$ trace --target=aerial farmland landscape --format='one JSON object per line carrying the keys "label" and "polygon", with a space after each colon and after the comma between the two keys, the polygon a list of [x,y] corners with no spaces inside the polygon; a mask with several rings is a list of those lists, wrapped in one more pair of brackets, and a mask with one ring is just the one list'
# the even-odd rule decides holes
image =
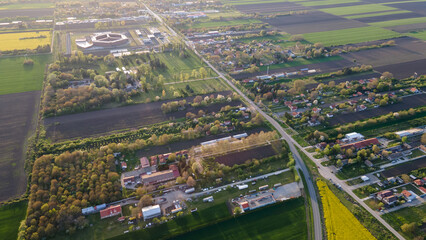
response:
{"label": "aerial farmland landscape", "polygon": [[103,0],[0,0],[0,240],[75,239],[204,239],[385,240],[425,240],[426,233],[426,0]]}

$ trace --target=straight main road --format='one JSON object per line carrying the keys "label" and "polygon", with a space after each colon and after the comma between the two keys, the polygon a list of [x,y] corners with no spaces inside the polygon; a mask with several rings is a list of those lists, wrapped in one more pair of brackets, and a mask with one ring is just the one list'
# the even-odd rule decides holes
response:
{"label": "straight main road", "polygon": [[[317,196],[315,189],[308,170],[294,145],[291,137],[287,134],[282,126],[274,119],[264,112],[250,99],[227,78],[200,54],[198,52],[195,48],[193,44],[187,39],[183,37],[183,40],[188,47],[192,49],[195,53],[203,61],[214,71],[218,74],[218,76],[228,83],[250,106],[264,117],[268,121],[272,124],[282,137],[284,139],[288,142],[291,151],[295,159],[296,163],[296,168],[302,171],[306,181],[310,197],[311,204],[313,213],[314,231],[314,235],[316,240],[322,240],[322,231],[321,218]],[[156,13],[151,10],[145,5],[149,13],[172,32],[172,35],[179,36],[176,32],[167,25]]]}

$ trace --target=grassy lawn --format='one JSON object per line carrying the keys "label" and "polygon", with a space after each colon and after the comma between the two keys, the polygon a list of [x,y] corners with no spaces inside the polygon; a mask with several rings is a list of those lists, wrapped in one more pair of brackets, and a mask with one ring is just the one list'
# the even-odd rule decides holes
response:
{"label": "grassy lawn", "polygon": [[4,5],[0,6],[0,10],[4,10],[19,9],[30,9],[47,8],[54,8],[55,4],[53,3],[27,3],[23,4],[12,4]]}
{"label": "grassy lawn", "polygon": [[303,137],[299,135],[293,135],[293,137],[292,135],[293,139],[303,147],[311,146],[308,144],[310,143],[307,143]]}
{"label": "grassy lawn", "polygon": [[397,37],[401,34],[388,30],[373,26],[367,26],[369,27],[352,28],[348,29],[336,30],[320,32],[303,34],[305,39],[312,43],[321,43],[327,46],[346,45],[344,44],[358,43],[383,39],[387,39]]}
{"label": "grassy lawn", "polygon": [[27,201],[22,201],[17,203],[12,203],[12,204],[0,207],[0,233],[1,239],[6,240],[17,240],[18,229],[21,221],[25,218],[27,207]]}
{"label": "grassy lawn", "polygon": [[351,186],[359,184],[363,182],[364,181],[360,178],[358,178],[348,181],[347,182],[348,185]]}
{"label": "grassy lawn", "polygon": [[188,26],[190,28],[195,28],[193,29],[200,28],[212,28],[228,26],[245,25],[256,23],[262,23],[262,22],[256,19],[234,19],[236,20],[222,21],[215,21],[201,22],[193,24]]}
{"label": "grassy lawn", "polygon": [[422,195],[423,193],[416,187],[412,184],[411,183],[397,188],[395,188],[399,194],[401,192],[404,190],[411,191],[415,193],[417,195]]}
{"label": "grassy lawn", "polygon": [[194,239],[201,239],[205,240],[210,239],[291,239],[307,239],[307,234],[306,217],[303,198],[298,198],[281,203],[262,209],[244,214],[235,218],[231,218],[225,221],[176,237],[175,239],[183,239],[187,240]]}
{"label": "grassy lawn", "polygon": [[209,19],[219,19],[220,17],[225,18],[234,18],[244,16],[241,12],[235,11],[228,11],[226,12],[208,13],[206,13]]}
{"label": "grassy lawn", "polygon": [[406,35],[413,37],[426,41],[426,31],[419,31],[417,32],[411,32]]}
{"label": "grassy lawn", "polygon": [[14,57],[0,58],[0,95],[5,94],[24,92],[30,91],[41,90],[44,77],[44,72],[46,64],[50,62],[51,58],[51,55],[40,55],[36,56],[30,56],[26,58],[31,59],[35,62],[33,66],[24,66],[23,63],[26,57]]}
{"label": "grassy lawn", "polygon": [[[297,58],[290,62],[283,63],[277,64],[269,65],[270,70],[283,68],[292,67],[310,64],[325,62],[340,60],[343,58],[340,56],[332,56],[330,57],[325,57],[313,59]],[[265,71],[267,70],[267,66],[261,66],[260,69],[260,71]]]}
{"label": "grassy lawn", "polygon": [[401,226],[406,223],[410,223],[415,222],[421,225],[425,216],[426,208],[426,204],[422,205],[417,207],[413,207],[405,208],[386,214],[382,215],[383,219],[387,221],[394,229],[398,231],[404,236],[408,239],[413,239],[415,236],[424,235],[424,232],[422,232],[421,227],[417,227],[415,232],[412,234],[408,234],[401,231]]}
{"label": "grassy lawn", "polygon": [[426,17],[420,17],[416,18],[411,18],[394,20],[379,22],[369,23],[370,25],[380,27],[390,27],[395,26],[412,24],[421,23],[425,23],[426,21]]}
{"label": "grassy lawn", "polygon": [[419,149],[415,149],[410,156],[410,158],[414,158],[419,157],[425,155],[425,153]]}
{"label": "grassy lawn", "polygon": [[348,165],[343,166],[342,169],[335,175],[340,179],[347,179],[359,176],[367,173],[372,172],[376,169],[368,167],[363,163],[359,162],[360,163],[356,163]]}
{"label": "grassy lawn", "polygon": [[397,14],[405,13],[409,13],[411,11],[405,10],[400,10],[398,11],[394,11],[384,12],[376,13],[360,14],[348,16],[345,16],[345,18],[350,19],[354,19],[370,17],[381,16]]}
{"label": "grassy lawn", "polygon": [[326,8],[320,9],[321,11],[335,15],[341,16],[343,15],[358,14],[374,12],[385,11],[397,10],[399,9],[395,8],[378,4],[367,4],[363,5],[351,6],[342,7]]}

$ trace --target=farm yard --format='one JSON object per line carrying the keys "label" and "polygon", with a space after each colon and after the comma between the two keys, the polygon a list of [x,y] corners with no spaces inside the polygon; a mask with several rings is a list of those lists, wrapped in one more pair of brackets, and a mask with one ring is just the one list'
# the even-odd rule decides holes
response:
{"label": "farm yard", "polygon": [[34,129],[34,119],[36,114],[36,105],[40,97],[40,91],[33,91],[29,92],[0,95],[0,123],[0,147],[1,156],[0,157],[0,201],[8,199],[12,197],[16,197],[25,192],[26,186],[26,175],[24,169],[24,157],[26,141]]}
{"label": "farm yard", "polygon": [[2,43],[0,46],[0,51],[22,50],[23,49],[35,49],[39,46],[50,44],[51,38],[51,31],[34,31],[32,32],[27,32],[5,33],[0,33],[0,40]]}
{"label": "farm yard", "polygon": [[[41,90],[44,77],[44,72],[46,65],[51,60],[51,55],[38,55],[40,56],[20,57],[12,57],[0,58],[0,72],[3,74],[0,74],[0,95],[5,94],[24,92],[30,91]],[[34,61],[34,64],[31,66],[26,66],[23,64],[25,59],[30,59]]]}
{"label": "farm yard", "polygon": [[343,124],[379,116],[392,112],[395,112],[412,108],[420,107],[426,105],[426,94],[418,94],[412,96],[404,97],[400,103],[396,103],[391,105],[381,107],[374,109],[369,109],[361,112],[357,112],[345,114],[337,115],[330,120],[330,124],[333,125]]}

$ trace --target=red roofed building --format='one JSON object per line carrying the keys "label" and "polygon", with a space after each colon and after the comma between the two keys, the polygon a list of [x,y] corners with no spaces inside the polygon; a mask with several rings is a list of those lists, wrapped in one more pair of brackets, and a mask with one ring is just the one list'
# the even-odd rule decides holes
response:
{"label": "red roofed building", "polygon": [[426,188],[424,187],[419,187],[419,188],[422,192],[426,194]]}
{"label": "red roofed building", "polygon": [[151,166],[156,166],[157,164],[157,156],[153,156],[150,158],[151,164]]}
{"label": "red roofed building", "polygon": [[240,202],[240,206],[242,210],[246,210],[250,208],[248,202],[246,201],[241,203]]}
{"label": "red roofed building", "polygon": [[120,205],[115,205],[117,206],[111,206],[105,209],[100,211],[100,218],[102,219],[118,215],[122,213],[122,209]]}
{"label": "red roofed building", "polygon": [[128,169],[127,168],[127,163],[125,162],[121,162],[121,166],[122,170]]}
{"label": "red roofed building", "polygon": [[148,167],[150,166],[149,161],[146,157],[141,157],[143,158],[140,158],[141,167],[144,168]]}
{"label": "red roofed building", "polygon": [[357,150],[365,148],[372,145],[379,145],[379,142],[377,138],[373,138],[369,139],[357,142],[344,145],[340,146],[342,147],[340,148],[345,150],[351,148],[355,148]]}
{"label": "red roofed building", "polygon": [[422,179],[417,179],[413,181],[415,182],[414,183],[418,186],[423,186],[424,183]]}

